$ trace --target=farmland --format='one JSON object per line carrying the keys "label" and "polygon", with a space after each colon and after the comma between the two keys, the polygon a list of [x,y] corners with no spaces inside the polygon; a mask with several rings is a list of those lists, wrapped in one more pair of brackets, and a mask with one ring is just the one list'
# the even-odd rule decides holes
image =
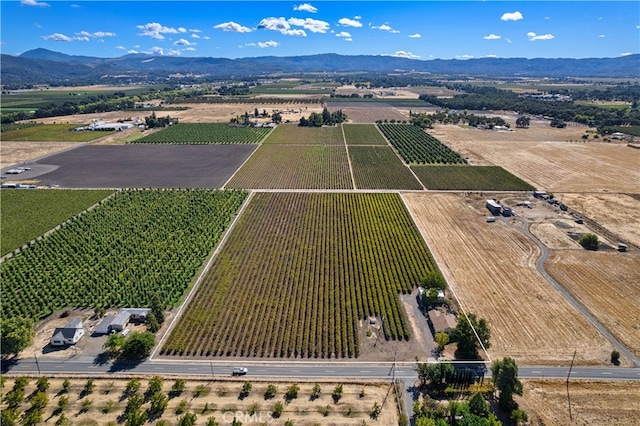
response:
{"label": "farmland", "polygon": [[199,285],[162,348],[163,355],[200,356],[289,357],[306,358],[357,357],[359,353],[358,320],[372,315],[385,317],[384,333],[387,339],[409,339],[408,327],[397,294],[410,291],[434,266],[430,255],[397,194],[255,193],[203,281]]}
{"label": "farmland", "polygon": [[486,211],[483,198],[476,199],[454,194],[413,194],[402,195],[405,201],[450,287],[456,294],[462,308],[486,319],[492,330],[492,346],[488,353],[494,358],[508,356],[513,357],[520,364],[544,364],[549,365],[566,364],[577,349],[576,363],[585,365],[607,363],[612,347],[582,315],[567,302],[558,292],[536,269],[535,262],[540,254],[538,247],[519,229],[500,221],[490,224],[485,223]]}
{"label": "farmland", "polygon": [[2,203],[1,228],[1,246],[0,255],[4,255],[26,243],[106,197],[114,191],[102,190],[81,190],[77,191],[65,190],[46,190],[28,191],[2,190],[1,197]]}
{"label": "farmland", "polygon": [[[197,425],[205,425],[212,417],[219,425],[231,425],[235,416],[244,425],[259,424],[282,425],[288,419],[296,425],[315,424],[337,424],[343,426],[362,426],[363,422],[371,422],[370,414],[375,403],[383,406],[375,424],[388,425],[398,424],[398,414],[393,400],[396,396],[388,383],[367,381],[363,382],[343,382],[321,380],[317,381],[319,395],[312,397],[316,383],[304,380],[297,382],[277,380],[267,381],[253,378],[248,381],[218,379],[212,380],[201,376],[184,379],[169,375],[154,383],[161,386],[149,393],[153,377],[138,377],[127,379],[121,377],[93,378],[93,390],[85,391],[88,378],[68,377],[48,377],[49,388],[45,392],[48,402],[42,410],[42,424],[54,424],[62,417],[74,425],[108,426],[114,424],[133,424],[125,419],[131,411],[137,412],[149,420],[143,424],[180,424],[186,413],[193,414]],[[23,395],[31,396],[20,401],[15,408],[18,414],[26,415],[33,411],[31,401],[33,396],[37,395],[37,378],[28,378]],[[299,388],[297,397],[289,400],[284,396],[287,391],[295,383]],[[16,379],[8,378],[2,393],[7,394],[13,390]],[[336,385],[342,385],[342,395],[337,402],[331,397]],[[7,399],[3,398],[0,408],[8,414],[10,409]],[[276,389],[273,397],[264,397],[270,384]],[[272,415],[277,404],[282,404],[281,415]],[[155,411],[151,408],[161,406],[158,401],[166,401],[166,408]],[[173,390],[178,378],[184,381],[183,387]],[[244,383],[249,383],[250,389],[243,394]],[[68,380],[68,390],[64,389],[64,380]],[[136,405],[136,399],[140,405],[137,410],[132,410]],[[138,387],[135,392],[127,392],[128,385],[130,390]],[[388,395],[390,399],[386,404],[382,404]]]}
{"label": "farmland", "polygon": [[436,163],[451,164],[466,163],[465,159],[435,138],[418,127],[410,125],[390,124],[379,124],[378,126],[384,135],[395,148],[407,164],[432,164]]}
{"label": "farmland", "polygon": [[387,145],[386,141],[375,126],[371,124],[343,124],[342,127],[347,145]]}
{"label": "farmland", "polygon": [[419,190],[423,188],[413,175],[408,167],[406,167],[391,148],[387,146],[350,146],[348,150],[351,161],[356,188],[361,189],[404,189]]}
{"label": "farmland", "polygon": [[167,127],[160,131],[136,140],[132,143],[141,144],[155,144],[159,143],[176,144],[226,144],[249,143],[259,143],[272,129],[259,127],[234,127],[224,123],[179,123],[174,125]]}
{"label": "farmland", "polygon": [[424,166],[417,165],[411,167],[426,188],[433,190],[468,190],[495,191],[534,190],[535,188],[521,179],[508,172],[501,167],[495,166],[466,166],[452,165]]}
{"label": "farmland", "polygon": [[572,421],[569,416],[567,393],[567,385],[564,381],[524,379],[523,384],[524,396],[518,400],[524,400],[524,408],[529,415],[530,424],[587,426],[592,425],[603,425],[630,426],[637,425],[637,421],[640,416],[640,407],[638,403],[637,392],[632,390],[638,388],[637,382],[625,381],[583,380],[572,379],[569,384]]}
{"label": "farmland", "polygon": [[265,139],[264,144],[293,144],[316,145],[344,145],[344,141],[341,126],[313,128],[315,127],[302,127],[295,124],[281,124]]}
{"label": "farmland", "polygon": [[226,184],[226,188],[263,189],[353,189],[346,150],[345,146],[296,145],[273,145],[263,144],[256,151]]}
{"label": "farmland", "polygon": [[637,254],[606,251],[593,252],[580,249],[573,250],[553,251],[545,266],[554,277],[558,281],[582,304],[618,339],[637,355],[640,355],[640,312],[637,308],[640,304],[640,271],[637,267],[640,263],[640,258]]}
{"label": "farmland", "polygon": [[245,198],[247,193],[240,191],[181,190],[132,190],[118,193],[104,202],[98,207],[78,216],[55,232],[39,240],[0,265],[3,279],[3,314],[5,318],[24,316],[38,320],[55,311],[68,307],[147,306],[152,295],[157,294],[164,305],[170,306],[178,302],[205,258],[209,255]]}
{"label": "farmland", "polygon": [[41,124],[39,125],[26,127],[2,132],[2,141],[23,141],[27,142],[32,141],[67,142],[85,142],[93,140],[112,133],[113,132],[95,132],[91,131],[77,132],[71,131],[78,125],[68,124]]}

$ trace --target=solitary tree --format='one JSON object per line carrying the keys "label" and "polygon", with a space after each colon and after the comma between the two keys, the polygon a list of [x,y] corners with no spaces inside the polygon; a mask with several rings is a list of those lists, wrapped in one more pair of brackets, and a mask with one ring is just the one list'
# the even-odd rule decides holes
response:
{"label": "solitary tree", "polygon": [[35,335],[34,323],[31,319],[19,317],[15,317],[7,319],[0,319],[0,349],[2,355],[16,355],[32,344],[33,338]]}
{"label": "solitary tree", "polygon": [[586,249],[593,250],[597,250],[599,244],[597,235],[596,235],[592,233],[586,233],[584,234],[583,234],[579,241],[579,244]]}
{"label": "solitary tree", "polygon": [[522,395],[523,391],[523,387],[518,378],[518,368],[515,360],[508,357],[506,357],[501,360],[497,360],[493,363],[492,370],[493,381],[496,387],[500,391],[499,398],[499,406],[505,411],[509,413],[518,408],[517,403],[513,400],[513,395]]}
{"label": "solitary tree", "polygon": [[465,317],[462,313],[458,318],[458,322],[456,327],[451,334],[451,338],[453,342],[457,342],[458,346],[456,353],[457,357],[463,359],[479,359],[478,347],[481,342],[485,349],[490,348],[490,330],[488,324],[485,319],[478,319],[472,312]]}
{"label": "solitary tree", "polygon": [[528,128],[530,124],[530,118],[527,116],[519,116],[516,121],[516,127],[519,128]]}
{"label": "solitary tree", "polygon": [[445,290],[446,286],[446,282],[444,278],[440,272],[436,271],[431,271],[423,278],[421,282],[421,286],[426,289],[434,289]]}
{"label": "solitary tree", "polygon": [[155,343],[155,339],[153,334],[149,332],[133,332],[125,342],[122,349],[122,354],[124,358],[133,360],[137,359],[138,360],[142,359],[148,356]]}
{"label": "solitary tree", "polygon": [[476,392],[469,400],[469,411],[473,414],[483,417],[487,417],[489,413],[489,408],[488,404],[485,399],[483,394],[480,392]]}

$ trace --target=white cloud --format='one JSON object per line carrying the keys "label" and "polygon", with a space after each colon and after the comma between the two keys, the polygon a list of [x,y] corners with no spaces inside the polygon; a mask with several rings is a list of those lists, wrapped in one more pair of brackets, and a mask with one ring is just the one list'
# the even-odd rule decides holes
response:
{"label": "white cloud", "polygon": [[197,50],[193,47],[188,47],[183,50],[185,51],[195,51]]}
{"label": "white cloud", "polygon": [[523,19],[523,15],[518,11],[514,11],[516,12],[508,12],[503,14],[500,19],[504,21],[517,21]]}
{"label": "white cloud", "polygon": [[176,49],[172,49],[166,50],[164,48],[160,47],[153,47],[148,51],[150,52],[144,52],[163,56],[179,56],[181,55],[181,51]]}
{"label": "white cloud", "polygon": [[631,52],[623,52],[625,53],[621,53],[620,56],[626,56],[633,55],[633,53]]}
{"label": "white cloud", "polygon": [[139,25],[135,27],[143,31],[137,35],[143,36],[147,36],[157,40],[163,40],[165,37],[161,34],[174,34],[185,33],[186,29],[181,27],[177,29],[171,27],[167,27],[155,22],[147,23],[148,24]]}
{"label": "white cloud", "polygon": [[393,28],[386,23],[379,26],[371,26],[372,29],[376,29],[384,31],[387,31],[391,33],[398,33],[401,31],[395,30]]}
{"label": "white cloud", "polygon": [[294,6],[293,10],[296,11],[304,11],[312,13],[316,13],[318,9],[310,4],[306,3],[305,3],[303,4],[302,4]]}
{"label": "white cloud", "polygon": [[493,34],[489,34],[489,35],[483,37],[483,39],[488,40],[494,40],[501,39],[501,36]]}
{"label": "white cloud", "polygon": [[27,6],[44,7],[50,7],[50,4],[49,4],[45,2],[39,2],[35,0],[21,0],[20,4],[23,6]]}
{"label": "white cloud", "polygon": [[306,37],[306,31],[299,29],[292,29],[290,23],[286,19],[282,17],[278,18],[272,17],[262,19],[258,25],[258,29],[263,29],[280,32],[281,34],[286,35]]}
{"label": "white cloud", "polygon": [[359,21],[360,17],[355,17],[354,19],[346,18],[341,18],[338,22],[339,25],[344,26],[359,28],[362,27],[363,24]]}
{"label": "white cloud", "polygon": [[352,41],[352,36],[349,32],[344,31],[334,34],[338,37],[342,38],[347,41]]}
{"label": "white cloud", "polygon": [[77,34],[75,35],[81,37],[83,40],[88,41],[88,38],[98,38],[111,37],[115,37],[117,33],[98,31],[99,32],[90,33],[86,31],[82,31],[74,34]]}
{"label": "white cloud", "polygon": [[50,35],[44,36],[42,36],[43,39],[49,41],[66,42],[70,42],[74,39],[63,34],[57,33],[55,33]]}
{"label": "white cloud", "polygon": [[597,37],[601,38],[605,38],[607,36],[603,34],[601,34]]}
{"label": "white cloud", "polygon": [[129,54],[138,54],[139,52],[135,50],[134,51],[133,49],[126,52]]}
{"label": "white cloud", "polygon": [[174,45],[183,46],[191,46],[196,45],[196,43],[192,43],[187,40],[188,39],[181,38],[173,43]]}
{"label": "white cloud", "polygon": [[473,55],[468,55],[469,54],[465,55],[456,55],[455,58],[458,59],[469,59],[473,58]]}
{"label": "white cloud", "polygon": [[227,32],[234,32],[245,33],[252,32],[251,28],[245,27],[232,21],[224,23],[222,23],[214,26],[213,28],[216,29],[220,29]]}
{"label": "white cloud", "polygon": [[411,59],[418,59],[421,57],[419,56],[407,51],[396,51],[395,53],[390,56]]}
{"label": "white cloud", "polygon": [[487,58],[498,58],[498,56],[494,54],[490,54],[488,55],[484,56]]}
{"label": "white cloud", "polygon": [[126,48],[124,46],[120,45],[116,46],[116,49],[121,50],[126,50]]}
{"label": "white cloud", "polygon": [[263,48],[276,47],[280,44],[276,42],[271,40],[269,41],[263,42],[259,42],[257,43],[258,47]]}
{"label": "white cloud", "polygon": [[193,38],[197,39],[201,38],[198,34],[194,33],[190,36]]}
{"label": "white cloud", "polygon": [[292,25],[302,27],[314,33],[326,33],[330,26],[331,25],[327,22],[310,18],[303,19],[295,18],[291,18],[287,21]]}
{"label": "white cloud", "polygon": [[536,33],[532,32],[528,32],[526,37],[529,37],[529,41],[546,40],[550,40],[554,38],[555,37],[551,34],[537,35]]}
{"label": "white cloud", "polygon": [[203,36],[202,38],[205,40],[209,40],[211,38],[208,36]]}
{"label": "white cloud", "polygon": [[419,33],[414,33],[416,34],[412,34],[407,37],[411,38],[421,38],[421,34]]}
{"label": "white cloud", "polygon": [[201,33],[202,31],[198,29],[189,29],[188,31],[192,33]]}
{"label": "white cloud", "polygon": [[508,43],[512,43],[512,40],[509,38],[505,38],[504,40]]}

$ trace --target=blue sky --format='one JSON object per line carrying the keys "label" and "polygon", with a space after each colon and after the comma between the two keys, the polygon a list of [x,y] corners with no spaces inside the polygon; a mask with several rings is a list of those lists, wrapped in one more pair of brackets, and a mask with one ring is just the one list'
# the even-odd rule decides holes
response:
{"label": "blue sky", "polygon": [[237,58],[260,56],[286,56],[328,53],[363,55],[393,55],[425,60],[436,59],[495,57],[555,58],[616,57],[640,52],[640,2],[603,1],[536,2],[486,1],[357,1],[351,2],[311,1],[232,1],[224,2],[202,1],[77,1],[73,2],[41,0],[1,1],[1,53],[15,55],[39,47],[74,55],[115,57],[130,53]]}

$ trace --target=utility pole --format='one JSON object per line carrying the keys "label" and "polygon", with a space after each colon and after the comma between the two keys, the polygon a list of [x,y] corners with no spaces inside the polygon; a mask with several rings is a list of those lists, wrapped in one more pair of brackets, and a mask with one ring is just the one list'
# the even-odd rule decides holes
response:
{"label": "utility pole", "polygon": [[41,376],[41,373],[37,357],[37,356],[34,352],[34,357],[36,365],[38,371],[38,375]]}
{"label": "utility pole", "polygon": [[566,385],[567,389],[568,405],[570,420],[571,421],[573,420],[572,415],[570,398],[569,389],[569,382],[570,376],[574,362],[577,351],[575,349],[574,354],[572,360],[567,378]]}

